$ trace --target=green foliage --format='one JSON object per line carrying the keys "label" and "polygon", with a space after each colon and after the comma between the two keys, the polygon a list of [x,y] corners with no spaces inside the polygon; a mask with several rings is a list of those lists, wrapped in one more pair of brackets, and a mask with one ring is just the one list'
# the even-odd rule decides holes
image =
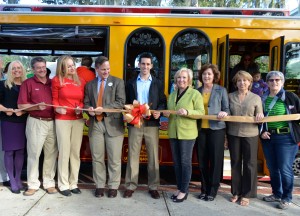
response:
{"label": "green foliage", "polygon": [[[13,55],[4,55],[2,56],[1,56],[3,60],[3,64],[4,66],[8,63],[16,60],[20,61],[23,65],[27,73],[31,73],[31,67],[30,63],[31,59],[35,56],[31,56]],[[47,62],[51,62],[53,60],[53,56],[43,56],[43,57]]]}
{"label": "green foliage", "polygon": [[257,63],[259,67],[259,69],[261,73],[267,73],[269,70],[269,56],[261,56],[255,59],[255,63]]}
{"label": "green foliage", "polygon": [[240,62],[241,58],[241,56],[239,55],[230,55],[229,63],[229,67],[232,68]]}

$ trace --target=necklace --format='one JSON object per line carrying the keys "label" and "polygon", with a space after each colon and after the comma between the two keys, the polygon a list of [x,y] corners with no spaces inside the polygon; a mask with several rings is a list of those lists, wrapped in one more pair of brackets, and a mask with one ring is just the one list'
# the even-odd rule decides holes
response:
{"label": "necklace", "polygon": [[211,92],[212,90],[213,85],[209,86],[205,87],[204,85],[203,89],[203,93],[206,94]]}

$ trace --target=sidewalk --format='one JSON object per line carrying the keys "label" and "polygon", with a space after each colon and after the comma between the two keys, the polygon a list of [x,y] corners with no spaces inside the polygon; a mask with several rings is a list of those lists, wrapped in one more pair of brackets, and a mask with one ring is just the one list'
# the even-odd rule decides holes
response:
{"label": "sidewalk", "polygon": [[231,196],[227,185],[222,184],[220,190],[219,194],[213,202],[208,202],[197,199],[199,191],[191,186],[190,193],[187,200],[182,203],[173,203],[170,197],[175,189],[175,186],[164,186],[160,188],[161,198],[157,200],[152,199],[147,191],[146,186],[139,186],[131,198],[126,199],[122,197],[124,189],[123,186],[119,191],[117,198],[107,198],[107,196],[100,198],[93,197],[93,185],[86,186],[82,185],[78,186],[82,189],[82,194],[78,195],[74,194],[70,197],[64,197],[58,193],[51,195],[47,194],[42,188],[35,195],[28,197],[18,194],[12,194],[8,188],[0,185],[0,209],[1,215],[12,216],[56,216],[60,215],[67,216],[79,216],[83,215],[88,216],[100,215],[109,216],[185,216],[211,215],[209,216],[228,215],[232,216],[235,215],[245,216],[260,215],[299,215],[300,209],[300,190],[299,186],[295,186],[294,192],[293,202],[288,210],[280,210],[275,208],[276,203],[267,203],[262,201],[262,197],[266,194],[270,193],[270,188],[264,188],[260,187],[257,199],[251,199],[249,207],[243,207],[237,204],[228,201]]}

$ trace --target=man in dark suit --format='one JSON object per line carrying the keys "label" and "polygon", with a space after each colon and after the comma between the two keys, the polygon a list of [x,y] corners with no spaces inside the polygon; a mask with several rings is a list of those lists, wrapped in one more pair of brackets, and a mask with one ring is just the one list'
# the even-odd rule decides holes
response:
{"label": "man in dark suit", "polygon": [[[135,127],[129,124],[128,131],[128,148],[129,148],[125,182],[126,189],[123,196],[127,198],[131,197],[137,187],[139,170],[139,159],[143,136],[144,137],[147,151],[148,163],[148,186],[151,197],[158,200],[160,196],[157,190],[160,181],[159,172],[158,144],[159,138],[159,128],[158,130],[160,113],[159,111],[155,111],[149,119],[145,117],[143,125],[139,128]],[[140,56],[139,61],[140,72],[137,78],[128,81],[126,85],[126,100],[127,104],[132,104],[135,99],[142,104],[147,103],[152,110],[163,110],[166,106],[166,97],[164,93],[163,83],[149,73],[153,66],[152,57],[149,53],[145,53]]]}
{"label": "man in dark suit", "polygon": [[85,108],[89,109],[90,120],[89,137],[90,145],[93,161],[93,176],[96,186],[95,196],[100,197],[104,196],[104,190],[106,182],[105,149],[106,149],[108,161],[108,174],[109,178],[107,183],[109,188],[108,193],[108,197],[113,198],[117,196],[117,191],[120,183],[121,173],[121,157],[124,134],[123,118],[122,113],[103,113],[101,109],[122,109],[125,103],[125,90],[124,81],[116,77],[110,75],[110,65],[107,57],[101,56],[96,59],[95,64],[96,72],[99,74],[97,78],[86,84],[85,89],[85,96],[84,100]]}

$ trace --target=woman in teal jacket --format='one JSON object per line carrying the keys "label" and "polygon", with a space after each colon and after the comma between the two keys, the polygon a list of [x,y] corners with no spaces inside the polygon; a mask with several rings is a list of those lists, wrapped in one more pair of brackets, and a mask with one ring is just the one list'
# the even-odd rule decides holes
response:
{"label": "woman in teal jacket", "polygon": [[190,118],[191,115],[204,115],[204,109],[202,97],[199,91],[192,88],[192,84],[193,74],[191,70],[186,68],[183,68],[176,72],[174,77],[175,89],[170,95],[168,101],[168,110],[175,110],[177,114],[171,114],[168,112],[164,112],[165,116],[169,117],[168,133],[170,141],[177,183],[177,191],[170,197],[175,202],[183,202],[187,197],[189,184],[192,172],[192,156],[193,148],[196,138],[198,135],[197,124],[196,119]]}

